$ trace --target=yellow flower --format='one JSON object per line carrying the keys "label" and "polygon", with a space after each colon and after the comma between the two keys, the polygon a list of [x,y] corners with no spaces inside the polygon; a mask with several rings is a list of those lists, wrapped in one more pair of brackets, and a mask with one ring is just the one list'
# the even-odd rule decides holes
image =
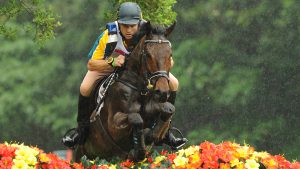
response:
{"label": "yellow flower", "polygon": [[160,156],[156,157],[153,163],[156,164],[160,163],[160,162],[166,158],[165,156]]}
{"label": "yellow flower", "polygon": [[30,165],[34,166],[37,162],[37,160],[36,156],[38,155],[39,151],[36,150],[27,146],[20,146],[18,150],[15,151],[16,156],[15,159],[20,160],[22,160],[30,166]]}
{"label": "yellow flower", "polygon": [[270,159],[269,163],[268,164],[269,167],[273,167],[279,165],[276,163],[278,162],[273,159]]}
{"label": "yellow flower", "polygon": [[116,165],[111,165],[110,164],[109,169],[116,169]]}
{"label": "yellow flower", "polygon": [[230,165],[226,163],[227,164],[221,163],[219,168],[222,169],[230,169]]}
{"label": "yellow flower", "polygon": [[245,159],[249,157],[250,153],[253,153],[252,150],[253,152],[253,149],[247,146],[243,146],[236,149],[236,156],[240,158],[244,158]]}
{"label": "yellow flower", "polygon": [[176,167],[178,167],[186,165],[188,162],[188,158],[180,156],[178,156],[174,159],[174,163]]}
{"label": "yellow flower", "polygon": [[185,151],[186,150],[182,149],[177,152],[178,154],[178,156],[183,156],[185,152]]}
{"label": "yellow flower", "polygon": [[190,156],[191,158],[191,163],[195,163],[200,161],[200,157],[198,153],[196,153]]}
{"label": "yellow flower", "polygon": [[184,150],[186,157],[187,157],[194,154],[195,152],[199,152],[199,146],[192,146],[188,147],[188,148]]}
{"label": "yellow flower", "polygon": [[245,165],[246,168],[249,169],[259,169],[259,165],[260,167],[259,162],[258,164],[255,160],[251,159],[247,159]]}
{"label": "yellow flower", "polygon": [[242,162],[238,164],[234,169],[245,169],[244,164]]}
{"label": "yellow flower", "polygon": [[13,160],[14,166],[13,164],[12,169],[27,169],[28,168],[28,164],[23,160],[19,159],[15,159]]}
{"label": "yellow flower", "polygon": [[238,161],[240,160],[236,158],[230,161],[230,165],[231,167],[238,166],[240,164],[244,164],[240,161]]}
{"label": "yellow flower", "polygon": [[254,152],[253,155],[254,158],[257,159],[261,158],[262,159],[270,157],[270,154],[266,152]]}
{"label": "yellow flower", "polygon": [[47,154],[43,153],[42,152],[39,156],[39,158],[42,163],[46,163],[50,162],[50,160],[47,156]]}

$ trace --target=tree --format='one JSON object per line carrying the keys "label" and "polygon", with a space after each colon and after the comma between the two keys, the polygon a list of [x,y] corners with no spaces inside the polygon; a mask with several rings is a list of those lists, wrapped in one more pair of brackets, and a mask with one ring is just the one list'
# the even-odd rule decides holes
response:
{"label": "tree", "polygon": [[179,78],[181,88],[178,95],[177,108],[175,123],[186,128],[190,139],[194,143],[205,140],[214,140],[214,142],[220,142],[224,140],[234,140],[241,143],[246,142],[273,153],[284,153],[291,158],[299,157],[297,142],[299,142],[299,137],[295,133],[299,132],[299,125],[296,121],[300,119],[297,111],[299,106],[295,102],[299,101],[300,97],[292,93],[300,93],[296,83],[299,81],[299,59],[297,53],[299,46],[299,13],[295,7],[300,5],[298,1],[250,1],[192,1],[178,4],[178,23],[177,31],[183,32],[184,36],[176,36],[174,41],[181,42],[174,47],[175,73]]}
{"label": "tree", "polygon": [[[0,16],[1,14],[0,21],[1,21],[0,28],[0,34],[10,39],[14,39],[20,35],[21,30],[25,30],[28,33],[32,34],[34,40],[40,44],[40,45],[44,44],[46,40],[54,38],[55,33],[54,32],[55,28],[56,28],[62,24],[57,20],[58,16],[57,16],[49,9],[43,6],[41,0],[10,0],[6,1],[0,1],[1,8],[0,6]],[[20,26],[16,26],[16,20],[20,21],[22,22],[17,22]]]}

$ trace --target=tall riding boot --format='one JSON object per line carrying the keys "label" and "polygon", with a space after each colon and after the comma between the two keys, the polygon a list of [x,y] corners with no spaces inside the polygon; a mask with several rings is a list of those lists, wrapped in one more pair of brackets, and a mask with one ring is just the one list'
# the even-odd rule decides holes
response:
{"label": "tall riding boot", "polygon": [[88,97],[82,96],[80,93],[79,97],[78,106],[78,113],[77,117],[78,127],[75,129],[70,129],[65,135],[62,140],[62,143],[66,146],[70,148],[72,148],[77,144],[82,145],[85,141],[87,137],[89,128],[91,111],[89,109],[90,101],[90,97]]}
{"label": "tall riding boot", "polygon": [[[168,145],[173,149],[176,150],[182,147],[188,140],[184,137],[180,137],[176,138],[174,135],[174,134],[171,133],[170,128],[169,128],[167,133],[165,139],[163,139],[163,143],[167,144]],[[170,95],[168,99],[168,102],[172,104],[173,106],[175,103],[176,95],[176,91],[171,91]],[[171,122],[171,116],[167,117],[162,116],[162,120],[164,120],[164,118],[169,118]],[[180,134],[181,134],[180,130],[176,129]]]}

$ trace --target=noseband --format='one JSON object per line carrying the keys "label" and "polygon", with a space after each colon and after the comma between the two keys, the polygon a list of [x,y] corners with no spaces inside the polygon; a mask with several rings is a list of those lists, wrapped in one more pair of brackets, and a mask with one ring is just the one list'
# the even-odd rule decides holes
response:
{"label": "noseband", "polygon": [[[144,64],[145,69],[143,75],[144,73],[145,84],[147,84],[147,89],[149,90],[153,88],[153,85],[151,83],[152,79],[159,79],[161,77],[166,78],[168,81],[169,83],[169,73],[166,71],[156,71],[152,73],[151,74],[147,68],[147,59],[146,59],[148,54],[145,50],[145,47],[147,43],[160,43],[158,44],[164,43],[168,43],[171,48],[171,42],[168,40],[164,40],[158,39],[160,40],[145,40],[144,43],[145,44],[141,54],[142,54],[142,64]],[[147,92],[145,93],[142,92],[142,94],[147,94]]]}

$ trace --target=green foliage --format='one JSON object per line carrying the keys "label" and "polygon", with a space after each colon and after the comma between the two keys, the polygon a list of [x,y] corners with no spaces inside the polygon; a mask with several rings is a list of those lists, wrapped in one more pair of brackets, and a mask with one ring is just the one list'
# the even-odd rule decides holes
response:
{"label": "green foliage", "polygon": [[[179,1],[174,7],[175,1],[136,1],[142,8],[144,18],[153,22],[167,25],[174,21],[177,13],[177,26],[171,36],[175,64],[172,73],[179,79],[180,85],[176,102],[176,112],[171,123],[180,129],[188,136],[190,145],[206,140],[218,143],[227,140],[234,140],[240,143],[246,142],[261,150],[265,150],[273,154],[284,154],[291,159],[299,158],[299,133],[300,85],[300,63],[299,59],[300,41],[299,31],[300,15],[298,8],[300,2],[295,0],[283,1],[253,1],[249,0],[241,1],[234,0],[226,1],[210,0],[188,1]],[[116,16],[116,9],[122,1],[115,1],[111,2],[95,0],[83,1],[79,0],[69,1],[52,0],[45,3],[39,0],[33,1],[23,1],[32,12],[26,12],[24,5],[17,1],[10,0],[1,3],[0,30],[1,37],[0,54],[0,126],[6,130],[0,130],[0,141],[9,140],[15,140],[38,146],[46,150],[62,148],[59,142],[62,135],[67,129],[76,125],[77,100],[80,83],[86,71],[87,53],[98,36],[104,29],[106,22],[114,20]],[[36,39],[51,38],[42,50],[31,40],[37,35]],[[52,6],[52,14],[48,14],[43,5]],[[56,16],[61,16],[60,21],[64,24],[56,28],[57,21]],[[55,39],[51,39],[55,27],[57,35]],[[33,31],[36,27],[42,31]]]}
{"label": "green foliage", "polygon": [[[22,30],[26,30],[28,32],[34,32],[32,36],[33,36],[35,41],[40,45],[44,45],[46,40],[54,38],[55,35],[54,30],[62,24],[57,20],[58,16],[57,16],[50,10],[44,7],[41,0],[29,0],[25,1],[15,0],[10,0],[1,2],[0,13],[1,17],[0,18],[1,23],[0,26],[0,34],[9,39],[15,39],[20,34],[16,33]],[[11,23],[15,23],[16,20],[21,26],[20,27],[16,27]]]}
{"label": "green foliage", "polygon": [[[225,140],[236,140],[240,142],[247,142],[265,150],[275,153],[284,153],[291,158],[299,157],[300,153],[293,151],[300,148],[295,143],[300,141],[297,132],[299,132],[299,123],[295,122],[300,119],[297,112],[299,105],[294,102],[300,101],[300,97],[291,93],[299,93],[299,89],[297,84],[300,64],[297,54],[299,49],[299,18],[300,14],[296,9],[299,4],[299,1],[219,1],[211,0],[181,4],[177,10],[179,15],[177,31],[185,33],[185,38],[173,36],[174,41],[180,42],[174,49],[175,66],[173,72],[180,80],[180,89],[178,93],[177,112],[174,119],[177,126],[187,126],[187,132],[190,131],[189,137],[192,143],[207,140],[218,142]],[[199,139],[198,135],[204,139]]]}

